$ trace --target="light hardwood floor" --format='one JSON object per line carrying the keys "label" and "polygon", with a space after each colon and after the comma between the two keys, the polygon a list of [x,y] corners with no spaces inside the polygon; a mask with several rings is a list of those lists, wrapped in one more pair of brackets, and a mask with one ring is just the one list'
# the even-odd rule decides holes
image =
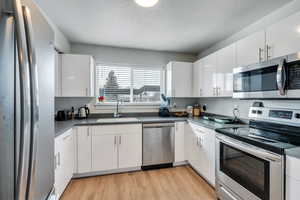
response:
{"label": "light hardwood floor", "polygon": [[109,175],[78,179],[72,180],[62,197],[61,200],[215,200],[215,192],[209,185],[188,166],[179,167],[155,170]]}

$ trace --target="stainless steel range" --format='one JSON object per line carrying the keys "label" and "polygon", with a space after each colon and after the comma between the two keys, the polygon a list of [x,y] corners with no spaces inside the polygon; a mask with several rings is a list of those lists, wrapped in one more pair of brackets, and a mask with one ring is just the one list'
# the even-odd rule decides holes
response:
{"label": "stainless steel range", "polygon": [[216,173],[217,181],[216,188],[219,200],[284,200],[284,190],[285,180],[284,176],[285,164],[285,150],[300,145],[300,110],[296,110],[273,108],[266,108],[261,106],[259,107],[251,107],[249,113],[250,122],[249,127],[231,128],[217,129],[216,152]]}

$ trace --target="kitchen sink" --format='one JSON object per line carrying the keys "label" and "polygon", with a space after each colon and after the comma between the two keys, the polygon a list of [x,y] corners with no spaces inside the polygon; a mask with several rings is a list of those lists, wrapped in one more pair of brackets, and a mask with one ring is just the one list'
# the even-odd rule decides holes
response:
{"label": "kitchen sink", "polygon": [[132,118],[126,117],[128,118],[124,117],[126,118],[102,118],[97,120],[97,122],[109,123],[120,122],[133,122],[140,121],[136,118]]}

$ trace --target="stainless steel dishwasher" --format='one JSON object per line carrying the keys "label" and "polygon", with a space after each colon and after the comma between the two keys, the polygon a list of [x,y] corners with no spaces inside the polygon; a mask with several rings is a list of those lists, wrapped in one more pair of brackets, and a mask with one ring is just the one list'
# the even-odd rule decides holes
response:
{"label": "stainless steel dishwasher", "polygon": [[158,168],[165,167],[169,167],[173,166],[174,158],[174,123],[152,123],[150,124],[143,124],[143,164],[142,168],[145,169]]}

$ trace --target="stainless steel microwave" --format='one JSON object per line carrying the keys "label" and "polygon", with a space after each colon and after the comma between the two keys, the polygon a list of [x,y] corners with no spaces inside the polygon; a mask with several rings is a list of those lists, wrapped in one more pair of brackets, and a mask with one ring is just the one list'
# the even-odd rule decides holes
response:
{"label": "stainless steel microwave", "polygon": [[269,99],[274,98],[279,99],[283,98],[292,99],[300,99],[300,52],[293,54],[277,58],[267,61],[243,67],[235,68],[233,71],[233,98],[248,99]]}

